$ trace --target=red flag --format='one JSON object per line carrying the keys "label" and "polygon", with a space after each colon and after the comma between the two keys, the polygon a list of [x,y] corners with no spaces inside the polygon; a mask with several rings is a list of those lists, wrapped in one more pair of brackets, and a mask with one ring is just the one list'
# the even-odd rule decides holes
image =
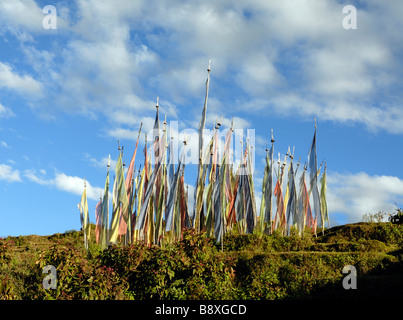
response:
{"label": "red flag", "polygon": [[[274,194],[277,198],[277,210],[274,224],[275,226],[276,227],[279,223],[279,227],[282,228],[283,228],[285,224],[285,220],[284,201],[282,193],[281,186],[279,180],[278,180],[275,187]],[[279,219],[279,221],[276,220]]]}
{"label": "red flag", "polygon": [[[132,180],[135,161],[137,149],[139,141],[142,125],[142,123],[141,123],[138,136],[136,143],[135,149],[130,163],[128,169],[125,181],[125,184],[127,196],[129,200],[129,203],[131,203],[130,198],[131,198],[132,188]],[[125,235],[127,231],[127,224],[121,214],[120,218],[118,235]],[[132,209],[130,206],[130,210]]]}
{"label": "red flag", "polygon": [[142,123],[141,123],[139,131],[139,134],[136,143],[135,149],[128,169],[127,174],[125,181],[125,184],[128,197],[130,196],[131,192],[132,182],[133,172],[136,155],[138,145],[139,141],[140,133],[141,133]]}

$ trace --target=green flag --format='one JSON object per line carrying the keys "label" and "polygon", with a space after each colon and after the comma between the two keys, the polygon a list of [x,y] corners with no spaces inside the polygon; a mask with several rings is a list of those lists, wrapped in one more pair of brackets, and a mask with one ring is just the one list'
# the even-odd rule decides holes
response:
{"label": "green flag", "polygon": [[330,229],[330,224],[328,212],[326,197],[326,163],[325,165],[325,169],[320,182],[321,182],[321,189],[320,196],[321,202],[320,200],[321,207],[321,211],[323,218],[323,228],[325,225],[326,220]]}

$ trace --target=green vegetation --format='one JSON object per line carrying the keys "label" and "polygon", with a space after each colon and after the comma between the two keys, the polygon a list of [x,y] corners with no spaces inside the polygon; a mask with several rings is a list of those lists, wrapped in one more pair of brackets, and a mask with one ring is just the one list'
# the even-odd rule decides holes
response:
{"label": "green vegetation", "polygon": [[[10,237],[0,240],[0,299],[173,299],[338,299],[402,297],[403,276],[401,272],[403,264],[403,226],[384,222],[367,222],[334,227],[317,237],[307,231],[301,236],[295,233],[286,237],[276,234],[270,236],[256,233],[248,235],[229,234],[224,237],[224,250],[211,239],[207,239],[204,234],[197,234],[191,229],[185,232],[181,241],[161,248],[156,246],[149,247],[140,243],[129,246],[113,246],[103,251],[91,240],[88,255],[83,247],[83,231],[70,231],[50,236],[30,236]],[[345,276],[342,272],[345,265],[354,265],[358,271],[357,290],[344,290],[341,282]],[[57,289],[44,289],[42,282],[45,276],[42,269],[47,265],[54,265],[57,271]]]}

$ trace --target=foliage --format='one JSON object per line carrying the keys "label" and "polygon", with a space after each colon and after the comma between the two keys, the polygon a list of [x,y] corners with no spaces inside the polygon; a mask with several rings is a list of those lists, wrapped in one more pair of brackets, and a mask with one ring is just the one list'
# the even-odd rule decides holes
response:
{"label": "foliage", "polygon": [[236,279],[239,290],[239,298],[244,299],[280,299],[285,297],[285,291],[281,284],[281,280],[279,278],[279,272],[281,265],[281,260],[275,256],[261,255],[257,255],[249,259],[246,257],[240,257],[235,270],[237,275]]}
{"label": "foliage", "polygon": [[292,228],[289,236],[283,236],[279,231],[275,230],[273,234],[269,235],[256,232],[250,235],[236,235],[232,234],[224,236],[224,251],[242,251],[265,252],[297,251],[304,250],[309,250],[314,243],[313,240],[313,235],[311,231],[307,230],[300,235]]}
{"label": "foliage", "polygon": [[[358,223],[333,228],[316,237],[308,230],[299,234],[292,229],[288,237],[276,232],[272,235],[257,232],[247,235],[226,234],[222,253],[220,244],[190,228],[184,232],[181,240],[163,247],[149,246],[139,243],[128,246],[114,245],[103,251],[94,242],[90,243],[89,252],[85,251],[82,244],[82,232],[72,232],[45,237],[33,236],[0,239],[0,299],[65,299],[69,300],[92,299],[254,299],[306,299],[310,297],[337,296],[346,296],[345,290],[340,292],[343,266],[354,265],[363,283],[370,289],[372,278],[379,286],[383,278],[391,286],[399,284],[399,276],[403,260],[403,226],[389,223]],[[42,269],[47,265],[54,265],[57,271],[57,289],[44,289],[42,282],[45,276]]]}
{"label": "foliage", "polygon": [[[67,300],[80,299],[125,299],[125,294],[127,286],[126,282],[120,278],[118,273],[111,268],[108,268],[99,264],[98,259],[88,259],[83,252],[73,247],[60,247],[56,244],[43,254],[40,255],[40,259],[36,262],[36,266],[32,275],[27,284],[28,288],[27,297],[37,299],[63,299]],[[42,280],[44,276],[42,272],[45,265],[53,265],[57,271],[57,284],[56,289],[45,289],[42,284]]]}
{"label": "foliage", "polygon": [[224,296],[230,298],[229,294],[231,286],[231,262],[228,258],[224,261],[218,256],[213,254],[215,250],[210,241],[201,234],[196,234],[192,229],[183,233],[183,238],[180,242],[163,249],[156,246],[148,248],[141,244],[134,245],[129,247],[112,247],[105,251],[101,256],[102,263],[115,268],[128,279],[130,295],[135,299],[210,299]]}
{"label": "foliage", "polygon": [[11,258],[10,256],[9,247],[9,242],[6,240],[0,240],[0,264],[3,264],[9,262]]}

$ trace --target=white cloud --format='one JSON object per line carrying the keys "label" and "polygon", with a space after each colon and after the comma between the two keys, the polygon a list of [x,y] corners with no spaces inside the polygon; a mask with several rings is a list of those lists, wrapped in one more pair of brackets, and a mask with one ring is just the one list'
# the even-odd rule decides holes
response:
{"label": "white cloud", "polygon": [[262,53],[260,53],[251,56],[241,67],[241,71],[237,74],[236,80],[239,84],[242,89],[252,94],[256,94],[260,95],[272,90],[283,82],[285,81],[274,65],[274,61]]}
{"label": "white cloud", "polygon": [[108,130],[107,134],[112,137],[116,138],[118,140],[124,139],[131,140],[136,140],[138,136],[138,131],[122,128],[114,128],[116,129],[112,129]]}
{"label": "white cloud", "polygon": [[[251,123],[246,119],[238,117],[226,117],[224,116],[230,112],[227,111],[223,113],[207,112],[205,127],[206,129],[210,129],[214,128],[218,121],[221,125],[221,129],[226,128],[231,128],[231,122],[233,125],[233,129],[253,129]],[[198,121],[197,123],[198,124],[193,127],[198,130],[199,123]],[[192,123],[196,125],[196,120]]]}
{"label": "white cloud", "polygon": [[384,43],[375,36],[371,38],[363,40],[360,38],[355,38],[330,42],[325,44],[324,48],[314,49],[310,51],[304,70],[308,77],[311,81],[312,91],[331,96],[340,95],[345,97],[353,95],[360,97],[370,93],[374,90],[379,89],[383,86],[387,85],[393,80],[390,72],[391,62],[393,59],[390,48],[387,48]]}
{"label": "white cloud", "polygon": [[9,148],[8,144],[4,141],[0,141],[0,145],[5,148]]}
{"label": "white cloud", "polygon": [[0,180],[4,180],[8,182],[20,182],[21,180],[20,174],[19,170],[14,169],[10,166],[5,164],[0,164]]}
{"label": "white cloud", "polygon": [[[25,170],[24,172],[24,176],[33,182],[42,185],[51,185],[52,183],[52,181],[42,177],[40,177],[37,175],[35,170]],[[44,175],[42,171],[41,170],[41,174]]]}
{"label": "white cloud", "polygon": [[84,155],[85,159],[89,161],[94,167],[105,169],[110,162],[110,168],[115,168],[117,163],[117,160],[115,160],[106,156],[100,159],[97,159],[91,156],[90,154],[86,153]]}
{"label": "white cloud", "polygon": [[[27,178],[32,182],[42,185],[50,187],[55,187],[60,190],[77,195],[81,195],[84,190],[84,179],[76,176],[70,176],[60,172],[56,173],[54,178],[50,178],[44,177],[38,176],[35,170],[25,170],[23,175]],[[87,197],[92,200],[99,200],[100,194],[103,194],[104,189],[99,187],[95,187],[91,185],[86,179]],[[47,173],[41,170],[42,176],[43,176]]]}
{"label": "white cloud", "polygon": [[258,98],[247,101],[238,101],[235,107],[237,111],[246,110],[253,115],[257,115],[261,116],[269,111],[274,111],[277,115],[282,117],[297,116],[303,119],[312,121],[315,117],[321,121],[329,121],[341,123],[357,123],[365,125],[371,131],[376,131],[383,130],[395,134],[399,134],[403,133],[403,128],[400,123],[403,123],[403,108],[396,103],[386,105],[382,103],[380,107],[374,106],[371,102],[363,101],[356,101],[344,100],[339,97],[332,97],[316,99],[308,94],[305,96],[297,92],[290,93],[280,93],[275,95],[268,100]]}
{"label": "white cloud", "polygon": [[30,76],[26,75],[21,76],[14,72],[13,71],[11,66],[7,64],[0,62],[0,88],[6,88],[18,91],[22,93],[39,94],[42,92],[42,84]]}
{"label": "white cloud", "polygon": [[[68,192],[73,194],[80,195],[84,192],[84,179],[79,177],[73,176],[69,176],[63,173],[56,173],[56,177],[52,180],[54,185],[60,190]],[[94,187],[86,180],[87,198],[94,200],[98,200],[103,193],[104,189],[98,187]]]}
{"label": "white cloud", "polygon": [[54,33],[61,29],[70,29],[65,18],[68,11],[69,10],[60,3],[56,4],[55,6],[57,13],[57,30],[47,30],[43,28],[43,19],[49,13],[43,13],[43,7],[39,7],[37,3],[33,0],[16,0],[12,1],[0,1],[0,33],[8,30],[11,34],[15,35],[18,40],[22,42],[36,42],[32,34],[49,34],[49,32]]}
{"label": "white cloud", "polygon": [[[152,118],[154,100],[157,95],[166,100],[161,106],[161,114],[180,118],[196,127],[193,110],[201,110],[208,59],[212,58],[211,89],[211,111],[216,114],[233,111],[227,103],[233,101],[234,90],[226,90],[226,84],[238,85],[235,100],[240,96],[243,110],[253,113],[265,109],[273,110],[279,115],[317,116],[323,120],[362,123],[375,130],[381,129],[394,133],[402,133],[402,99],[399,92],[391,92],[394,99],[380,103],[374,98],[389,91],[389,87],[401,87],[402,70],[398,65],[403,47],[398,40],[402,22],[398,13],[402,11],[397,1],[389,1],[381,5],[373,3],[358,8],[359,19],[357,31],[349,32],[342,28],[342,4],[337,1],[292,1],[272,2],[251,1],[246,4],[240,1],[176,2],[167,4],[155,1],[118,2],[104,3],[79,0],[75,14],[60,5],[63,19],[71,18],[65,26],[71,32],[56,59],[51,50],[32,45],[23,50],[41,79],[52,79],[44,88],[42,83],[28,75],[23,75],[4,63],[0,63],[0,86],[38,94],[45,89],[52,97],[39,106],[47,105],[47,112],[55,109],[92,115],[101,112],[118,125],[138,125],[143,116]],[[2,3],[3,15],[15,25],[36,33],[37,21],[43,14],[35,2],[30,0],[19,0],[9,4]],[[185,106],[190,97],[201,98],[198,106]],[[111,135],[128,134],[127,129],[116,129]],[[0,104],[0,117],[6,113]],[[224,96],[219,102],[215,95]]]}
{"label": "white cloud", "polygon": [[[36,30],[37,31],[43,29],[42,24],[42,20],[44,16],[42,9],[38,7],[34,0],[16,0],[14,1],[0,1],[0,16],[4,24],[4,28],[17,32],[17,30],[22,28],[27,29],[32,31]],[[19,32],[23,32],[20,29]]]}
{"label": "white cloud", "polygon": [[12,111],[12,110],[4,106],[0,103],[0,119],[3,118],[9,118],[14,116],[15,115]]}
{"label": "white cloud", "polygon": [[353,174],[342,174],[336,173],[328,174],[327,183],[328,181],[327,196],[329,213],[344,213],[347,217],[349,223],[354,222],[362,221],[362,216],[367,213],[375,213],[379,211],[383,211],[393,213],[396,207],[396,205],[403,202],[403,180],[397,177],[389,176],[379,176],[377,175],[371,176],[363,172]]}

